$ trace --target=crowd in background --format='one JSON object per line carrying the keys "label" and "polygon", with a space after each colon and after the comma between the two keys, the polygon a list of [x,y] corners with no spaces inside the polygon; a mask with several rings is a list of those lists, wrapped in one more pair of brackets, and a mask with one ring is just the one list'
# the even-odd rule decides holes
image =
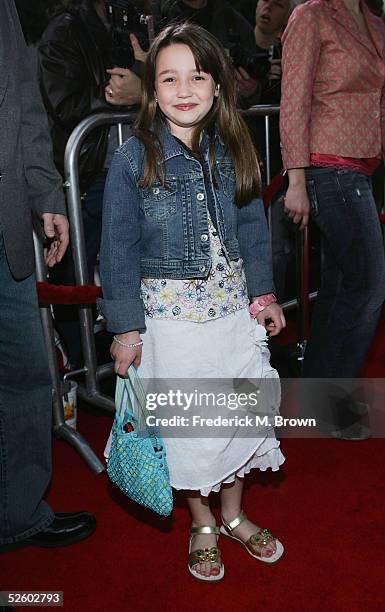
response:
{"label": "crowd in background", "polygon": [[[23,30],[29,42],[35,43],[40,37],[49,20],[55,12],[75,5],[80,0],[36,0],[32,3],[28,0],[17,0],[16,3]],[[255,26],[255,8],[256,4],[255,0],[232,0],[231,5],[244,16],[251,25]],[[384,8],[382,0],[366,0],[366,4],[374,14],[384,19]],[[301,3],[295,0],[293,6]],[[155,0],[155,4],[159,4],[158,0]]]}

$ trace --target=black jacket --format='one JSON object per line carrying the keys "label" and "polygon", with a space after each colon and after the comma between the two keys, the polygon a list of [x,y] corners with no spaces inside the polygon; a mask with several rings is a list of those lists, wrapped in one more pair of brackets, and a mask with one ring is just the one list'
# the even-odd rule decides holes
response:
{"label": "black jacket", "polygon": [[[64,177],[64,151],[70,134],[81,120],[93,113],[112,109],[104,99],[104,89],[107,78],[106,68],[108,64],[108,48],[109,42],[107,30],[94,9],[90,0],[84,0],[75,12],[66,12],[57,16],[50,22],[41,39],[38,51],[38,70],[40,87],[44,103],[50,119],[55,165]],[[108,135],[108,128],[98,128],[89,135],[81,151],[79,166],[81,190],[86,189],[93,181],[103,167],[107,149]]]}

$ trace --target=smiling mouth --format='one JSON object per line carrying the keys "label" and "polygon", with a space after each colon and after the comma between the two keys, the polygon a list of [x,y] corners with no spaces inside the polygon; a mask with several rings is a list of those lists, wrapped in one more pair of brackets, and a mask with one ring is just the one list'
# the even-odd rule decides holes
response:
{"label": "smiling mouth", "polygon": [[175,109],[176,108],[179,110],[186,111],[191,110],[191,109],[196,107],[198,105],[194,104],[178,104],[180,105],[175,105]]}

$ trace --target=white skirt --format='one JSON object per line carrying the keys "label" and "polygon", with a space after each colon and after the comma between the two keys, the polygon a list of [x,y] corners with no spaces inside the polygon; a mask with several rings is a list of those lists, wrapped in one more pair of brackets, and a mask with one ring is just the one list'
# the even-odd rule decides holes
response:
{"label": "white skirt", "polygon": [[[247,308],[227,316],[203,323],[146,318],[147,331],[142,336],[143,343],[142,360],[137,372],[142,379],[227,379],[226,385],[234,379],[275,379],[269,398],[265,398],[264,412],[273,415],[278,413],[280,398],[278,374],[269,364],[270,353],[266,345],[266,329],[251,318]],[[171,485],[176,489],[200,491],[201,495],[208,496],[211,491],[219,491],[222,484],[234,481],[235,476],[243,477],[253,468],[278,470],[284,459],[271,426],[257,427],[245,437],[240,427],[234,426],[225,437],[179,437],[162,435],[166,450]],[[104,453],[108,456],[109,442]]]}

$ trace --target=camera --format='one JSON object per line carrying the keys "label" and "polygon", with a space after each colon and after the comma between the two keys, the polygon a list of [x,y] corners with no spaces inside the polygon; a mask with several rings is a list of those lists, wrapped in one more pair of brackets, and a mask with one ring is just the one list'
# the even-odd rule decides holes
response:
{"label": "camera", "polygon": [[253,79],[260,80],[266,78],[270,71],[271,67],[271,54],[269,51],[256,53],[252,54],[248,54],[238,41],[228,45],[228,51],[233,63],[236,68],[242,67]]}
{"label": "camera", "polygon": [[150,43],[154,37],[153,19],[151,15],[146,14],[138,2],[130,0],[106,0],[107,18],[110,25],[110,39],[109,62],[113,67],[131,68],[135,62],[135,58],[130,39],[130,34],[135,34],[139,43],[143,50],[148,50]]}

